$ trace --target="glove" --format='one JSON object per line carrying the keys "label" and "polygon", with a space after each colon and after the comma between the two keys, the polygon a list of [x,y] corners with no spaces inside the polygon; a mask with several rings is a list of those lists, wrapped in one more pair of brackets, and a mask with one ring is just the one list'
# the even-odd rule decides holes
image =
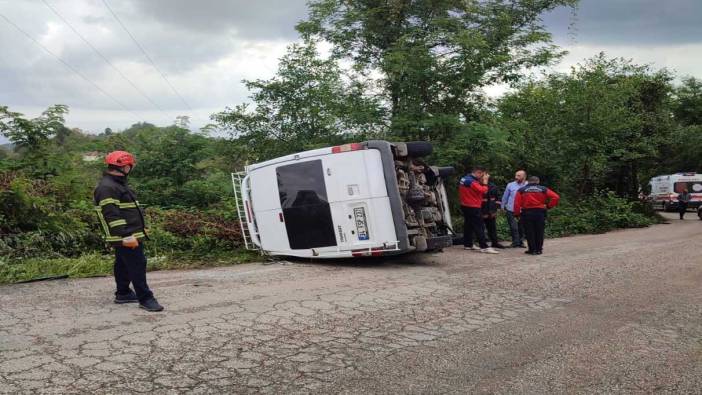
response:
{"label": "glove", "polygon": [[139,242],[138,241],[135,237],[131,236],[127,237],[122,240],[122,244],[123,246],[128,248],[135,249],[139,246]]}

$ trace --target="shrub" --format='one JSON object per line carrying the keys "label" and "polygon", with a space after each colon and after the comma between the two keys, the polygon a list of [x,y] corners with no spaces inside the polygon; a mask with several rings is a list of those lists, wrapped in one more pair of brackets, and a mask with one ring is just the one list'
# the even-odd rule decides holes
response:
{"label": "shrub", "polygon": [[656,217],[646,213],[640,203],[617,197],[612,191],[598,193],[591,197],[574,202],[565,202],[549,212],[546,233],[548,237],[556,237],[587,233],[602,233],[619,228],[626,228],[645,227],[657,222]]}
{"label": "shrub", "polygon": [[161,212],[162,216],[162,225],[165,230],[173,234],[183,238],[206,237],[213,237],[224,242],[224,244],[234,248],[239,247],[241,243],[241,234],[238,222],[231,220],[227,220],[209,213],[179,210],[167,210]]}
{"label": "shrub", "polygon": [[[561,204],[548,212],[546,228],[546,236],[551,238],[582,234],[603,233],[614,229],[644,227],[659,222],[659,218],[649,205],[638,202],[633,202],[618,197],[611,191],[597,193],[591,197],[572,202],[565,200],[561,200]],[[497,218],[497,224],[498,236],[500,240],[510,240],[510,235],[505,214],[500,213]],[[459,233],[463,231],[463,216],[459,213],[453,216],[453,229]]]}

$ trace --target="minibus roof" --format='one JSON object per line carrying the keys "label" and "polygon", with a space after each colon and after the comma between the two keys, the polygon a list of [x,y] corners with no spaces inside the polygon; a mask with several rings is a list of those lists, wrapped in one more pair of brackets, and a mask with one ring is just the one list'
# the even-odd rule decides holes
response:
{"label": "minibus roof", "polygon": [[305,151],[276,158],[267,161],[246,166],[245,170],[248,173],[254,170],[272,165],[309,158],[327,155],[367,149],[367,143],[348,143],[338,146],[328,147]]}
{"label": "minibus roof", "polygon": [[305,151],[299,153],[291,154],[266,161],[249,165],[245,169],[247,173],[257,169],[273,165],[290,161],[308,158],[330,154],[332,153],[332,148],[330,147],[323,148]]}

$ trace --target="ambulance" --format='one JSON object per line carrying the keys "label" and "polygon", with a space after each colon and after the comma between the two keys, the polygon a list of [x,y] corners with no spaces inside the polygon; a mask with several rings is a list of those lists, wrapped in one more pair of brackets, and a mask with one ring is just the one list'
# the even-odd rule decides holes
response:
{"label": "ambulance", "polygon": [[454,172],[453,167],[438,167],[429,165],[424,158],[432,153],[432,144],[425,142],[394,143],[376,140],[305,151],[247,166],[244,172],[234,175],[234,190],[242,207],[240,216],[243,233],[248,244],[268,255],[313,258],[339,258],[388,255],[427,251],[436,251],[452,245],[451,218],[443,180]]}
{"label": "ambulance", "polygon": [[685,172],[683,173],[677,173],[669,175],[663,175],[651,178],[649,183],[651,192],[650,199],[654,207],[666,211],[671,211],[677,209],[677,195],[687,189],[691,196],[691,200],[688,206],[690,208],[695,208],[699,207],[702,200],[702,175],[694,172]]}

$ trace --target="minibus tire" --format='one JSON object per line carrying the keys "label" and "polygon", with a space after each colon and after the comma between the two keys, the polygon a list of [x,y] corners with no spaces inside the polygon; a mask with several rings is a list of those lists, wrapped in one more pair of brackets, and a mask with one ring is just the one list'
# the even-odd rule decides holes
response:
{"label": "minibus tire", "polygon": [[446,167],[439,167],[438,169],[439,177],[444,178],[445,178],[454,174],[455,172],[455,168],[450,166]]}
{"label": "minibus tire", "polygon": [[433,147],[431,143],[422,141],[418,141],[416,142],[409,142],[405,143],[407,148],[407,152],[408,156],[415,157],[421,157],[429,155],[433,152]]}

